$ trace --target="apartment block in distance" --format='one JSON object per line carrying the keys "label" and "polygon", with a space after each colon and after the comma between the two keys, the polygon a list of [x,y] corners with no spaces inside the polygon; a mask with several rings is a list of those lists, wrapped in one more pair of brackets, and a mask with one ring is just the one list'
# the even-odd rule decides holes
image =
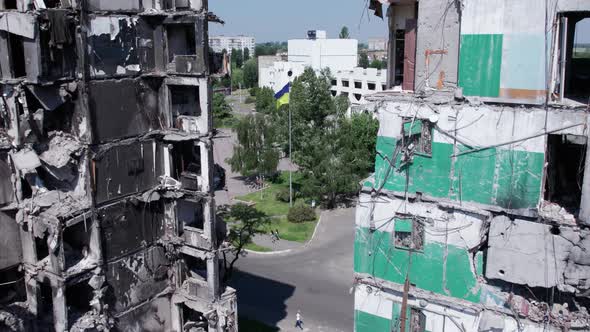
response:
{"label": "apartment block in distance", "polygon": [[102,1],[98,0],[1,0],[0,5],[0,72],[1,76],[0,139],[0,331],[237,331],[237,311],[235,291],[221,283],[219,248],[224,242],[225,226],[216,220],[212,183],[213,162],[210,76],[221,70],[222,56],[209,51],[207,1],[195,0]]}
{"label": "apartment block in distance", "polygon": [[570,0],[463,0],[375,1],[370,3],[374,9],[386,2],[389,25],[388,90],[366,97],[365,111],[374,113],[380,122],[374,174],[364,182],[357,211],[354,250],[355,332],[385,331],[476,332],[503,331],[590,331],[590,153],[588,146],[590,115],[590,58],[574,50],[575,36],[584,33],[579,22],[590,17],[590,2]]}

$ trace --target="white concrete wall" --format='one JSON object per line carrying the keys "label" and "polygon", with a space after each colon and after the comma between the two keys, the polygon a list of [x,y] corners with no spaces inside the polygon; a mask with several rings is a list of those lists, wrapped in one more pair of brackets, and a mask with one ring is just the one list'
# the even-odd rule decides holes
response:
{"label": "white concrete wall", "polygon": [[[365,69],[358,67],[350,70],[340,70],[331,73],[333,77],[331,91],[333,96],[338,96],[343,94],[348,95],[348,99],[351,105],[355,105],[367,103],[364,96],[370,94],[386,90],[384,89],[387,79],[387,70],[378,70],[374,68],[369,68]],[[344,86],[343,82],[348,82],[348,87]],[[356,86],[360,83],[360,88]]]}
{"label": "white concrete wall", "polygon": [[[303,73],[305,69],[304,65],[298,63],[294,63],[283,61],[278,61],[273,64],[273,66],[259,68],[259,87],[268,87],[272,89],[276,92],[283,88],[288,82],[292,82],[295,78]],[[288,75],[289,71],[291,71],[293,76],[289,77]]]}
{"label": "white concrete wall", "polygon": [[354,39],[318,39],[314,40],[304,39],[288,40],[288,62],[297,63],[311,67],[315,70],[319,70],[325,68],[329,68],[333,72],[338,70],[349,69],[356,67],[358,59],[358,41]]}

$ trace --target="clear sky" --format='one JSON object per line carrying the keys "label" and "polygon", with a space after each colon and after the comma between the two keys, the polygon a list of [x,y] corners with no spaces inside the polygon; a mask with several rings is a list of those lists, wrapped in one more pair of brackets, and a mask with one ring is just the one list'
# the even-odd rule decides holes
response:
{"label": "clear sky", "polygon": [[380,18],[368,14],[365,8],[366,0],[294,0],[290,1],[278,0],[210,0],[209,9],[227,23],[223,26],[216,23],[209,23],[210,36],[219,35],[246,35],[255,37],[257,43],[271,41],[287,41],[288,39],[305,38],[308,29],[326,30],[329,38],[337,38],[342,26],[346,25],[349,29],[350,36],[362,42],[374,37],[387,38],[387,23]]}

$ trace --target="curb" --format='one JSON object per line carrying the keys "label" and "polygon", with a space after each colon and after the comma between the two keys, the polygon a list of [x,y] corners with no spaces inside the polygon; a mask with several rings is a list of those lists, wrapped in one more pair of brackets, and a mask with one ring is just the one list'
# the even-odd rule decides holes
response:
{"label": "curb", "polygon": [[289,249],[277,251],[264,252],[254,251],[247,249],[243,250],[249,254],[262,255],[277,255],[289,253],[295,250],[304,249],[310,245],[313,241],[315,238],[318,229],[321,223],[322,219],[322,214],[320,214],[320,217],[314,229],[314,231],[310,240],[305,243],[301,246],[296,248]]}

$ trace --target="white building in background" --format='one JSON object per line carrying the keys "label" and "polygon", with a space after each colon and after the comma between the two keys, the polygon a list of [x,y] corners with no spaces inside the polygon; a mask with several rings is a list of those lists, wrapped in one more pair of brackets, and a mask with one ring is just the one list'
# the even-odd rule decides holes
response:
{"label": "white building in background", "polygon": [[358,41],[354,39],[326,39],[326,31],[318,30],[312,30],[308,32],[308,39],[296,39],[288,41],[288,62],[299,64],[310,67],[317,71],[328,67],[332,71],[355,68],[358,62]]}
{"label": "white building in background", "polygon": [[370,51],[385,51],[387,48],[388,43],[387,39],[383,38],[369,38],[367,44],[369,52]]}
{"label": "white building in background", "polygon": [[254,55],[255,47],[255,38],[247,36],[209,36],[209,45],[212,50],[216,52],[220,52],[224,49],[227,50],[228,54],[231,54],[232,49],[240,49],[243,51],[248,48],[250,55]]}
{"label": "white building in background", "polygon": [[364,96],[370,94],[386,90],[387,70],[380,70],[373,68],[364,69],[359,67],[347,70],[340,70],[332,73],[333,78],[331,82],[331,90],[332,96],[338,96],[342,95],[347,97],[351,105],[358,105],[366,103]]}

